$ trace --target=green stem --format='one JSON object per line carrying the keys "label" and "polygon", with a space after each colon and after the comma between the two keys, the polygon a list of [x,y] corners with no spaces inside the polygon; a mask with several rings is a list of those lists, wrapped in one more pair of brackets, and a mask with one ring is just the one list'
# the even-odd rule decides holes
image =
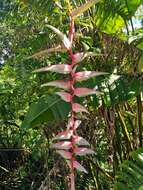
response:
{"label": "green stem", "polygon": [[130,137],[126,124],[123,117],[122,116],[119,106],[118,107],[118,114],[120,121],[123,131],[124,134],[127,142],[127,146],[128,154],[132,149],[133,151],[133,148]]}
{"label": "green stem", "polygon": [[[105,176],[111,181],[115,180],[114,179],[112,176],[103,169],[102,169],[97,161],[96,164],[93,160],[89,159],[88,158],[89,161],[92,165],[94,169],[94,170],[98,171],[97,170],[103,174]],[[97,181],[97,180],[96,179],[96,181]]]}
{"label": "green stem", "polygon": [[129,31],[127,22],[124,18],[125,27],[126,27],[127,34],[129,37]]}
{"label": "green stem", "polygon": [[94,171],[93,166],[91,162],[90,163],[90,167],[93,178],[95,188],[97,189],[95,190],[99,190],[99,189],[96,177],[95,176],[95,171],[94,173],[95,169]]}
{"label": "green stem", "polygon": [[116,119],[115,121],[115,131],[114,146],[114,151],[118,153],[119,157],[119,162],[122,162],[122,152],[121,141],[120,130],[121,132],[120,127]]}

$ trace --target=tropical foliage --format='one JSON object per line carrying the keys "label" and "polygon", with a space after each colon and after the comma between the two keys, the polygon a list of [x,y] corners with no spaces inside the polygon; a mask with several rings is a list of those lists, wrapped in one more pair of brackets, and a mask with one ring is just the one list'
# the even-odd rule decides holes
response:
{"label": "tropical foliage", "polygon": [[[115,189],[120,190],[130,189],[141,190],[143,185],[142,181],[142,168],[143,162],[142,158],[143,132],[143,115],[142,117],[143,89],[143,17],[142,0],[112,0],[92,1],[87,5],[85,0],[56,0],[52,1],[48,0],[4,0],[0,2],[0,22],[1,26],[0,41],[0,136],[0,189],[32,189],[36,190],[45,188],[55,190],[69,189],[69,169],[62,158],[51,148],[52,140],[58,132],[65,130],[68,121],[70,109],[70,105],[55,94],[59,90],[57,81],[66,81],[68,77],[55,72],[35,73],[34,71],[47,66],[63,63],[70,63],[71,59],[68,54],[67,50],[68,46],[67,40],[62,43],[65,38],[64,33],[67,37],[70,23],[69,12],[73,10],[72,15],[75,20],[75,32],[73,48],[73,52],[85,52],[80,54],[80,61],[76,65],[78,66],[76,72],[85,71],[103,72],[108,74],[90,78],[87,80],[76,82],[76,88],[89,88],[100,92],[97,97],[95,93],[86,97],[75,97],[75,102],[84,105],[89,113],[77,114],[78,120],[82,120],[80,126],[77,130],[79,135],[85,138],[90,144],[95,153],[85,157],[86,158],[79,157],[78,160],[87,170],[89,174],[77,172],[76,176],[76,189],[94,190],[100,190],[104,189],[109,190]],[[64,90],[67,84],[62,83]],[[57,34],[51,30],[56,30]],[[56,80],[56,85],[52,82]]]}

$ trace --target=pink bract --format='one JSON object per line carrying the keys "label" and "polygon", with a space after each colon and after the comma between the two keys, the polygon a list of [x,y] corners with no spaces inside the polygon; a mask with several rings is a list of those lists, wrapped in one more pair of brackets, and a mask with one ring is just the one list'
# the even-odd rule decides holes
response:
{"label": "pink bract", "polygon": [[72,97],[69,93],[65,92],[57,92],[55,93],[61,97],[61,99],[62,99],[67,102],[71,102]]}
{"label": "pink bract", "polygon": [[81,71],[83,72],[79,72],[75,73],[75,77],[76,81],[83,81],[96,76],[108,74],[104,72],[87,71]]}
{"label": "pink bract", "polygon": [[67,159],[71,159],[72,155],[70,152],[63,150],[57,150],[56,152],[60,154],[63,158]]}
{"label": "pink bract", "polygon": [[74,90],[74,95],[79,96],[77,97],[82,97],[90,95],[97,94],[98,92],[93,89],[85,88],[77,88],[75,89]]}
{"label": "pink bract", "polygon": [[80,112],[84,112],[88,113],[87,109],[85,108],[81,105],[77,103],[73,103],[72,108],[72,110],[76,113]]}
{"label": "pink bract", "polygon": [[61,140],[65,139],[63,140],[70,139],[73,133],[73,131],[71,130],[67,130],[65,131],[64,131],[55,136],[54,139],[54,140],[58,139]]}
{"label": "pink bract", "polygon": [[51,148],[59,149],[63,149],[64,151],[64,149],[67,150],[71,148],[72,146],[71,142],[69,141],[61,141],[63,142],[59,142],[51,145]]}
{"label": "pink bract", "polygon": [[67,90],[70,88],[71,84],[71,82],[70,81],[56,80],[57,81],[52,81],[44,84],[40,86],[42,87],[47,86],[51,86],[64,89]]}
{"label": "pink bract", "polygon": [[83,148],[79,147],[77,147],[74,149],[74,153],[77,155],[82,156],[88,154],[94,154],[94,151],[88,148],[82,147]]}
{"label": "pink bract", "polygon": [[41,68],[36,70],[35,72],[45,72],[49,71],[65,74],[69,74],[72,70],[72,66],[67,64],[55,64],[57,65],[53,65]]}

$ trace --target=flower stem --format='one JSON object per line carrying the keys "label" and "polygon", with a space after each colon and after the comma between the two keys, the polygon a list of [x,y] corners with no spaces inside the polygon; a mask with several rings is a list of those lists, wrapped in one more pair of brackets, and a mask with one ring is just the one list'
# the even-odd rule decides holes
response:
{"label": "flower stem", "polygon": [[[75,178],[74,163],[75,158],[74,157],[74,153],[75,143],[74,139],[75,129],[75,114],[73,110],[72,111],[71,116],[73,120],[72,127],[71,125],[71,130],[73,131],[71,139],[72,149],[71,147],[72,155],[70,163],[71,161],[71,172],[70,177],[71,183],[70,181],[71,188],[69,189],[74,190],[75,190]],[[74,103],[74,87],[75,81],[74,72],[72,69],[71,74],[71,88],[70,92],[72,96],[71,105],[71,110]],[[69,38],[72,44],[73,41],[74,35],[74,20],[71,16],[70,18],[70,25],[69,34]],[[74,66],[74,56],[72,48],[72,46],[69,51],[69,56],[71,59],[71,65]]]}

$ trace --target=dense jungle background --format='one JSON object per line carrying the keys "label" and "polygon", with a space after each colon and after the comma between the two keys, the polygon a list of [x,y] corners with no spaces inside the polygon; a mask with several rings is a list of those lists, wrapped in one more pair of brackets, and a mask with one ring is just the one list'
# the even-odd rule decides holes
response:
{"label": "dense jungle background", "polygon": [[[62,32],[67,33],[69,26],[69,18],[68,14],[69,0],[0,0],[0,190],[68,190],[67,184],[68,180],[68,167],[66,167],[65,161],[53,150],[49,148],[52,142],[54,135],[66,126],[69,109],[69,105],[53,94],[57,89],[45,86],[41,87],[43,83],[61,78],[61,75],[53,73],[41,74],[35,74],[33,71],[48,64],[63,63],[67,58],[67,53],[64,51],[50,53],[49,48],[62,44],[60,40],[46,25],[49,24],[56,27]],[[82,83],[86,86],[94,88],[103,93],[99,96],[94,95],[78,100],[87,105],[90,114],[85,114],[81,115],[82,124],[78,132],[89,141],[95,154],[88,156],[79,158],[80,162],[87,168],[88,174],[77,172],[76,181],[76,186],[77,190],[143,190],[143,89],[143,0],[102,0],[75,19],[76,34],[75,39],[76,42],[75,51],[93,52],[94,56],[90,56],[80,63],[80,68],[90,70],[108,72],[107,76],[99,76]],[[75,9],[86,2],[88,0],[71,0],[70,4]]]}

